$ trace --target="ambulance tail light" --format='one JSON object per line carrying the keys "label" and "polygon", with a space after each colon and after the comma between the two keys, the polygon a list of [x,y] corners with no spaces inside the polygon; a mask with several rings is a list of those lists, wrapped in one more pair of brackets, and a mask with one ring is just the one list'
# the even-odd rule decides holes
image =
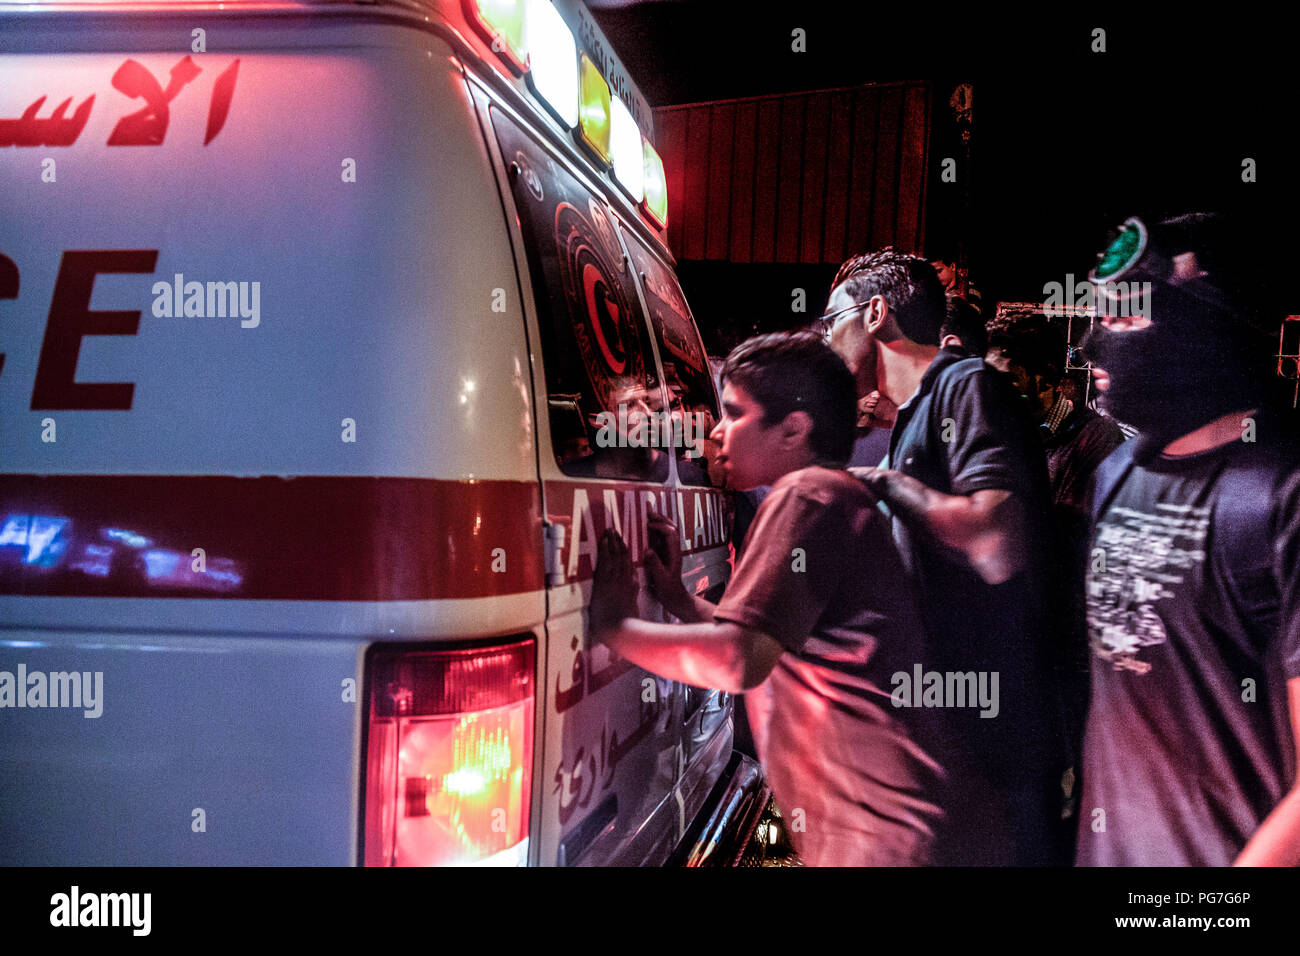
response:
{"label": "ambulance tail light", "polygon": [[642,208],[651,219],[661,228],[666,225],[668,207],[666,177],[662,159],[648,140],[643,138],[644,184],[644,198],[641,203]]}
{"label": "ambulance tail light", "polygon": [[470,21],[492,45],[493,50],[503,58],[517,74],[523,75],[529,68],[526,40],[525,0],[463,0]]}
{"label": "ambulance tail light", "polygon": [[531,772],[534,746],[535,644],[527,640],[485,648],[450,650],[381,650],[370,657],[366,761],[364,782],[364,863],[368,866],[523,865],[527,860]]}

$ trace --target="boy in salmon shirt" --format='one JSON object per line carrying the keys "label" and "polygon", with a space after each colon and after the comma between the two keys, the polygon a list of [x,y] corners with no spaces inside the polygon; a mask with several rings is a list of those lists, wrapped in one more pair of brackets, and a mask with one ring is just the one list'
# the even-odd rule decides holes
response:
{"label": "boy in salmon shirt", "polygon": [[924,659],[923,629],[913,594],[884,518],[867,488],[844,469],[855,440],[856,389],[848,369],[818,335],[806,332],[763,336],[745,342],[729,356],[722,371],[724,416],[710,437],[721,444],[719,458],[733,490],[769,485],[724,598],[716,606],[687,592],[681,581],[681,560],[676,531],[665,517],[653,516],[649,531],[663,543],[643,556],[652,590],[679,625],[638,620],[632,558],[618,533],[609,530],[600,541],[590,613],[593,636],[636,664],[663,677],[744,695],[760,759],[803,861],[811,865],[925,865],[939,820],[943,771],[932,755],[922,711],[899,708],[889,689],[894,673],[909,672]]}

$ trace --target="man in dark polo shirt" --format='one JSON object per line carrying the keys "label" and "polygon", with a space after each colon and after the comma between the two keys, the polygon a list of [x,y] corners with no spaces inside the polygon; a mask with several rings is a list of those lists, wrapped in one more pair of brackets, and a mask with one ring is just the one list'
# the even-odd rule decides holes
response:
{"label": "man in dark polo shirt", "polygon": [[886,250],[849,259],[835,278],[827,313],[840,313],[831,330],[831,344],[853,372],[860,396],[877,389],[899,406],[886,469],[854,469],[892,512],[894,536],[915,577],[932,646],[931,658],[940,673],[997,676],[1002,702],[995,718],[947,700],[941,710],[949,729],[940,759],[949,770],[955,792],[947,824],[936,845],[936,861],[958,865],[1046,865],[1068,863],[1068,830],[1061,825],[1061,775],[1069,763],[1051,644],[1053,631],[1047,612],[1052,581],[1050,496],[1041,444],[1023,403],[1004,376],[977,359],[938,346],[945,302],[933,269],[922,259]]}
{"label": "man in dark polo shirt", "polygon": [[927,713],[894,707],[891,692],[898,677],[925,663],[921,620],[886,523],[868,489],[842,468],[852,449],[857,408],[853,382],[839,358],[812,332],[752,338],[731,353],[722,372],[724,417],[714,432],[730,486],[741,490],[770,484],[724,598],[715,607],[682,587],[677,532],[662,515],[651,520],[661,544],[643,556],[654,591],[666,609],[684,623],[664,624],[637,620],[632,558],[618,534],[609,530],[600,542],[590,612],[591,635],[641,667],[675,680],[744,694],[758,753],[801,858],[810,865],[920,865],[928,862],[931,841],[942,814],[938,799],[944,773],[916,732]]}

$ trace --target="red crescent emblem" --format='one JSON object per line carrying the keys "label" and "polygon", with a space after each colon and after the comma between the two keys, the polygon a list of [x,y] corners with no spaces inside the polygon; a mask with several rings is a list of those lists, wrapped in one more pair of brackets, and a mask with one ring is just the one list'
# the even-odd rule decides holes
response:
{"label": "red crescent emblem", "polygon": [[609,298],[606,281],[600,270],[593,263],[586,263],[583,269],[583,282],[587,311],[591,321],[591,327],[605,363],[614,374],[622,374],[626,365],[626,359],[617,359],[606,337],[604,316],[607,316],[616,336],[618,336],[621,315],[617,303]]}

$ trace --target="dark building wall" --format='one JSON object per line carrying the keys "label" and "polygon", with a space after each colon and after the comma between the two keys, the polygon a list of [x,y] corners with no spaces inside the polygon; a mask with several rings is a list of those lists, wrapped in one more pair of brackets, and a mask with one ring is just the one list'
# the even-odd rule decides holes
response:
{"label": "dark building wall", "polygon": [[748,334],[804,325],[822,311],[836,267],[851,254],[888,245],[911,251],[923,249],[932,103],[931,86],[916,81],[657,108],[655,122],[668,182],[670,244],[681,265],[682,282],[713,353],[723,352]]}
{"label": "dark building wall", "polygon": [[928,83],[901,83],[661,108],[655,111],[658,142],[668,174],[670,242],[679,259],[752,263],[837,264],[853,252],[891,244],[906,249],[919,248],[924,238],[925,184],[931,105]]}

